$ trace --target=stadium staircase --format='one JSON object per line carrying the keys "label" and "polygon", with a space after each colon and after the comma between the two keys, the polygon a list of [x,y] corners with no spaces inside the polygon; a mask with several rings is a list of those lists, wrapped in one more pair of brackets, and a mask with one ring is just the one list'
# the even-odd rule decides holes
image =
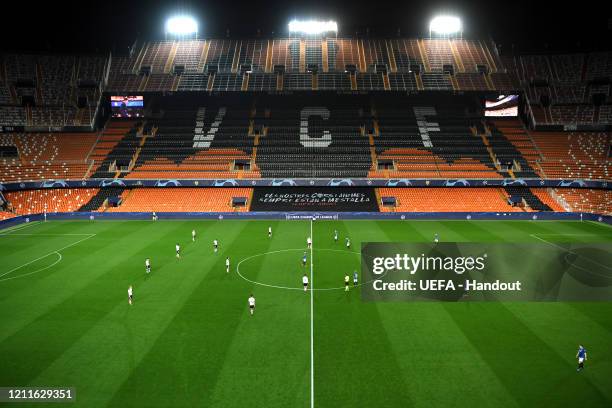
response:
{"label": "stadium staircase", "polygon": [[493,155],[501,162],[512,162],[512,167],[510,170],[514,176],[521,178],[536,178],[538,175],[514,144],[508,140],[503,133],[498,130],[492,123],[485,123],[484,125],[487,138]]}
{"label": "stadium staircase", "polygon": [[504,187],[505,191],[507,192],[509,196],[518,196],[525,200],[527,204],[532,210],[539,211],[554,211],[551,207],[540,200],[540,198],[534,194],[531,190],[527,188],[517,187]]}
{"label": "stadium staircase", "polygon": [[96,163],[102,159],[91,178],[115,178],[122,177],[128,172],[132,165],[132,160],[141,143],[141,138],[138,133],[143,125],[139,122],[137,123],[131,122],[111,122],[111,126],[107,127],[103,133],[92,155]]}
{"label": "stadium staircase", "polygon": [[[487,121],[487,125],[493,133],[500,132],[515,148],[538,176],[545,176],[541,167],[540,163],[544,158],[541,152],[531,136],[519,119],[505,119],[501,120]],[[523,162],[520,167],[525,168]]]}
{"label": "stadium staircase", "polygon": [[111,119],[102,132],[93,150],[89,156],[94,161],[94,173],[90,176],[93,178],[113,178],[116,174],[108,169],[113,161],[113,159],[108,157],[133,127],[136,123],[133,121],[117,120]]}
{"label": "stadium staircase", "polygon": [[122,188],[113,187],[111,188],[104,188],[99,190],[95,195],[91,197],[89,201],[78,209],[79,212],[90,212],[102,210],[108,199],[112,197],[120,197],[126,189]]}

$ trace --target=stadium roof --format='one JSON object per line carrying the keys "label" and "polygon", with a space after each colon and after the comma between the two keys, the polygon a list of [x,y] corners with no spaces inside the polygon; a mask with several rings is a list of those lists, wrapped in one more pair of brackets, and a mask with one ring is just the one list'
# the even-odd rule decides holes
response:
{"label": "stadium roof", "polygon": [[570,51],[610,48],[608,39],[612,34],[609,27],[610,13],[602,13],[601,3],[592,1],[572,7],[528,0],[506,1],[482,0],[459,0],[443,3],[423,0],[404,2],[393,0],[330,0],[324,1],[278,0],[218,2],[174,1],[162,0],[153,3],[141,0],[119,1],[111,0],[106,2],[83,2],[78,5],[79,18],[52,2],[37,3],[34,9],[26,2],[18,2],[11,6],[11,12],[3,15],[24,16],[17,31],[13,25],[0,25],[0,36],[11,39],[0,44],[3,51],[84,52],[102,52],[126,50],[137,38],[143,40],[163,38],[165,20],[176,13],[185,13],[193,16],[198,20],[200,36],[221,38],[227,35],[243,38],[256,37],[258,29],[262,37],[286,35],[288,21],[295,19],[337,19],[339,28],[339,36],[395,37],[400,32],[402,37],[427,36],[431,17],[441,14],[452,14],[461,17],[464,37],[485,38],[489,35],[506,49],[515,43],[519,50],[536,51],[557,50]]}

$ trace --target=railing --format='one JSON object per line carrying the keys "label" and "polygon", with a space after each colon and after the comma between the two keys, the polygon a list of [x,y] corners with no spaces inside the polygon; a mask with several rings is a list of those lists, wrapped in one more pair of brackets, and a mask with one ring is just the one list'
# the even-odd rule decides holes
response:
{"label": "railing", "polygon": [[554,200],[566,210],[564,211],[572,212],[573,210],[571,206],[564,198],[557,194],[555,190],[551,188],[548,188],[547,191]]}

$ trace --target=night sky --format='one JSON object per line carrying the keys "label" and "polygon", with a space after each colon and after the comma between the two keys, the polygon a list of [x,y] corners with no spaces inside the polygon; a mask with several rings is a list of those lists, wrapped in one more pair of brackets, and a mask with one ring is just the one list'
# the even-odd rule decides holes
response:
{"label": "night sky", "polygon": [[[405,37],[427,35],[428,22],[432,16],[442,13],[458,15],[463,19],[465,37],[486,38],[490,36],[501,46],[501,53],[524,52],[610,50],[612,34],[610,27],[612,14],[603,1],[598,2],[582,1],[583,7],[577,11],[561,2],[527,1],[423,1],[356,0],[352,1],[255,0],[248,1],[217,0],[213,1],[151,1],[127,0],[123,1],[69,2],[45,2],[32,6],[32,2],[18,1],[18,6],[3,18],[19,22],[20,26],[0,24],[1,46],[2,51],[39,52],[86,52],[91,53],[124,52],[135,40],[164,39],[163,22],[170,15],[182,12],[196,16],[200,25],[201,37],[222,38],[228,34],[233,38],[254,38],[259,30],[262,37],[286,35],[287,22],[294,18],[314,17],[337,20],[339,25],[339,36],[396,37],[399,31]],[[66,10],[78,10],[80,16],[75,18],[73,13]]]}

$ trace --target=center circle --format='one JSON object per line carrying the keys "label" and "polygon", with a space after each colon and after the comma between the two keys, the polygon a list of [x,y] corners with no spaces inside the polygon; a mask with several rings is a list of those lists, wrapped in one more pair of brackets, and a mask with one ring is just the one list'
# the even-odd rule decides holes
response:
{"label": "center circle", "polygon": [[[311,279],[311,250],[296,248],[271,251],[250,256],[238,262],[236,271],[241,278],[256,285],[287,290],[303,290],[302,278],[305,273]],[[359,276],[358,285],[362,285],[360,259],[360,252],[347,249],[315,249],[313,251],[314,262],[313,266],[314,272],[312,279],[314,283],[314,290],[344,290],[344,278],[348,273],[350,280],[350,285],[353,286],[353,272],[357,272]],[[302,259],[305,252],[307,261],[304,266]]]}

